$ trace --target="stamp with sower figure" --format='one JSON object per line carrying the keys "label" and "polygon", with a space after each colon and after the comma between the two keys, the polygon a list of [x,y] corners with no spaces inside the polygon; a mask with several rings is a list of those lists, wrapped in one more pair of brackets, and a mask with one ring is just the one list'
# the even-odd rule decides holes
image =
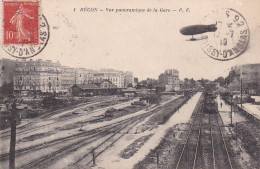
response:
{"label": "stamp with sower figure", "polygon": [[9,54],[14,57],[23,59],[32,57],[40,53],[44,48],[47,44],[49,37],[49,26],[46,19],[40,12],[40,1],[36,0],[18,1],[3,0],[3,18],[4,16],[3,25],[4,26],[3,33],[3,49]]}

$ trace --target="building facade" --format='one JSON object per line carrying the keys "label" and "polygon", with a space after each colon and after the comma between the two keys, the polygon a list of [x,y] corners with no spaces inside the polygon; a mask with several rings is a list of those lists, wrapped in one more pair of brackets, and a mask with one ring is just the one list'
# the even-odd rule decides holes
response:
{"label": "building facade", "polygon": [[111,82],[119,88],[124,88],[128,86],[129,84],[133,84],[133,76],[132,72],[125,72],[112,69],[102,69],[96,73],[93,74],[94,83],[99,82],[101,80],[105,80],[105,79],[110,81]]}
{"label": "building facade", "polygon": [[75,73],[76,79],[76,84],[90,84],[94,82],[94,73],[96,72],[90,69],[81,68],[77,68]]}
{"label": "building facade", "polygon": [[250,94],[259,94],[260,92],[260,64],[246,64],[244,65],[239,65],[232,67],[230,72],[229,75],[229,81],[230,79],[229,88],[233,91],[239,91],[241,88],[241,80],[242,82],[242,89],[246,92]]}
{"label": "building facade", "polygon": [[165,72],[159,75],[159,86],[164,87],[165,87],[165,91],[179,91],[180,89],[180,88],[179,71],[178,71],[174,69],[167,69]]}
{"label": "building facade", "polygon": [[126,72],[125,73],[125,87],[132,86],[134,85],[134,80],[133,73],[128,71]]}
{"label": "building facade", "polygon": [[128,85],[134,83],[133,76],[132,72],[126,72],[110,69],[102,69],[99,71],[95,71],[90,69],[82,68],[72,68],[67,66],[63,66],[58,62],[53,62],[50,60],[44,60],[40,59],[36,60],[20,60],[0,59],[0,87],[5,83],[13,83],[14,94],[21,94],[23,95],[51,93],[71,93],[71,87],[75,84],[81,85],[98,83],[104,80],[108,80],[119,88],[124,88]]}
{"label": "building facade", "polygon": [[76,85],[76,70],[73,68],[66,66],[61,66],[61,91],[64,93],[69,93],[71,92],[71,88],[75,83]]}
{"label": "building facade", "polygon": [[165,70],[164,74],[169,74],[167,75],[175,76],[179,77],[179,71],[175,69],[168,69],[166,70]]}
{"label": "building facade", "polygon": [[95,83],[105,79],[110,81],[111,82],[119,88],[125,87],[125,75],[123,71],[120,71],[112,69],[101,69],[99,72],[94,74],[94,81]]}
{"label": "building facade", "polygon": [[34,60],[30,59],[32,60],[15,61],[14,78],[13,77],[14,85],[14,94],[21,94],[26,95],[32,93],[71,93],[71,87],[75,84],[89,84],[94,82],[93,78],[94,72],[93,70],[81,68],[72,68],[67,66],[63,66],[58,62],[53,62],[49,60],[44,61],[40,59],[38,60]]}
{"label": "building facade", "polygon": [[0,87],[4,85],[5,84],[9,84],[13,82],[14,70],[14,61],[9,59],[1,59],[0,62]]}
{"label": "building facade", "polygon": [[25,95],[29,94],[48,93],[54,93],[54,92],[58,93],[62,91],[61,82],[61,66],[59,62],[54,63],[49,60],[44,61],[40,59],[38,60],[32,60],[32,59],[28,61],[25,60],[21,61],[15,61],[14,77],[13,82],[14,80],[14,94],[20,94]]}

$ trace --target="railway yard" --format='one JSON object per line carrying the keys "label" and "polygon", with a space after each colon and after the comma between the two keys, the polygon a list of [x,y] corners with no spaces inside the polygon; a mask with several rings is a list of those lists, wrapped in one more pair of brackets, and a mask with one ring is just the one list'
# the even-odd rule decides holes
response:
{"label": "railway yard", "polygon": [[[190,97],[179,95],[170,95],[162,96],[159,104],[146,104],[148,105],[137,104],[140,98],[125,99],[127,98],[117,97],[98,100],[89,103],[71,107],[31,119],[23,119],[21,123],[17,126],[16,143],[16,167],[24,169],[35,168],[44,168],[57,169],[61,168],[76,169],[100,168],[117,169],[153,169],[158,168],[163,169],[202,168],[225,169],[248,168],[260,168],[260,162],[259,158],[260,150],[260,136],[259,119],[247,116],[234,107],[232,121],[230,121],[230,104],[224,100],[219,96],[214,98],[218,112],[213,113],[206,108],[208,97],[202,92],[198,92]],[[0,168],[8,168],[9,158],[10,129],[5,129],[0,131]]]}

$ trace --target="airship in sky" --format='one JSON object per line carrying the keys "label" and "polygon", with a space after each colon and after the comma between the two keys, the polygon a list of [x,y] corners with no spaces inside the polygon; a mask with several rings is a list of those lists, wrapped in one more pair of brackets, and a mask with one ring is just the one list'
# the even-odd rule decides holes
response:
{"label": "airship in sky", "polygon": [[191,35],[192,37],[190,40],[191,41],[201,40],[202,39],[193,38],[193,34],[194,35],[201,34],[208,32],[215,32],[217,30],[217,26],[216,25],[218,24],[212,24],[208,25],[193,25],[185,27],[184,26],[181,30],[180,28],[180,33],[184,35]]}

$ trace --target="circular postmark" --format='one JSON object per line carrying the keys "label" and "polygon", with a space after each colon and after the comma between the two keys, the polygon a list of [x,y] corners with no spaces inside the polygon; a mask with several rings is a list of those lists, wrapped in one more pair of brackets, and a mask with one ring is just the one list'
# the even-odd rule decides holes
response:
{"label": "circular postmark", "polygon": [[233,59],[237,57],[245,51],[247,47],[249,40],[250,35],[248,26],[246,21],[244,17],[238,12],[232,9],[227,8],[225,9],[217,10],[210,13],[203,18],[202,21],[203,24],[211,25],[215,24],[217,30],[213,33],[208,34],[200,41],[200,45],[202,49],[207,55],[216,60],[225,61]]}
{"label": "circular postmark", "polygon": [[49,27],[48,23],[44,15],[40,15],[42,16],[39,16],[39,42],[37,45],[31,44],[16,44],[4,45],[2,46],[5,52],[12,56],[16,58],[25,59],[30,58],[37,55],[38,54],[45,48],[48,42],[50,34]]}

